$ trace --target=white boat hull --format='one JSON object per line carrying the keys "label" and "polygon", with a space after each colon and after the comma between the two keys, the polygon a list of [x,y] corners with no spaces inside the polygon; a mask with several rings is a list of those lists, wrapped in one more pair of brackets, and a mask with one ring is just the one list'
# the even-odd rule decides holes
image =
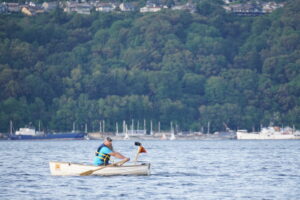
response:
{"label": "white boat hull", "polygon": [[245,139],[252,140],[257,140],[276,139],[294,139],[300,139],[300,137],[294,136],[296,135],[289,134],[285,135],[281,134],[282,135],[272,134],[268,134],[252,133],[237,132],[237,139],[241,140]]}
{"label": "white boat hull", "polygon": [[[150,175],[150,165],[149,163],[145,163],[146,164],[116,166],[106,167],[105,167],[92,173],[91,175],[99,175],[103,176],[120,175]],[[51,175],[60,176],[78,176],[82,173],[90,170],[94,170],[99,168],[99,166],[88,165],[78,164],[66,162],[55,162],[51,161],[49,163]]]}

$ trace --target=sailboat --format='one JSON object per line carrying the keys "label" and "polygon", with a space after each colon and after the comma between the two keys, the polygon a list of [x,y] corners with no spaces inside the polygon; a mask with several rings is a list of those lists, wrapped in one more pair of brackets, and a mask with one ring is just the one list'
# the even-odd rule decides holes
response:
{"label": "sailboat", "polygon": [[130,138],[127,132],[126,131],[124,138],[124,140],[129,140]]}
{"label": "sailboat", "polygon": [[128,134],[128,129],[126,124],[125,126],[125,133],[124,140],[129,140],[130,138]]}
{"label": "sailboat", "polygon": [[174,132],[175,132],[173,127],[173,123],[171,121],[171,133],[170,140],[175,140],[176,138]]}
{"label": "sailboat", "polygon": [[175,140],[176,138],[174,133],[173,131],[170,137],[170,140]]}
{"label": "sailboat", "polygon": [[167,138],[165,134],[166,133],[163,133],[160,139],[162,140],[166,140]]}

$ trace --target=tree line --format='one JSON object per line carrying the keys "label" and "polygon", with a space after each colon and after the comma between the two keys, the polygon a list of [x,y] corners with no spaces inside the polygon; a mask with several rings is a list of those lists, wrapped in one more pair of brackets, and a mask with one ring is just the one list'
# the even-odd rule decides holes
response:
{"label": "tree line", "polygon": [[202,1],[197,4],[197,13],[193,14],[182,11],[166,11],[145,14],[135,13],[93,13],[89,15],[67,14],[58,8],[53,12],[33,17],[27,17],[19,15],[3,15],[0,19],[0,132],[8,132],[10,119],[16,129],[32,122],[36,127],[40,121],[43,129],[64,131],[71,130],[74,121],[82,131],[83,124],[88,124],[89,130],[97,129],[100,120],[105,120],[107,129],[114,132],[116,121],[120,124],[125,120],[130,124],[132,119],[141,121],[146,120],[161,124],[161,129],[169,129],[171,121],[179,126],[181,130],[198,130],[210,123],[211,132],[224,129],[224,122],[232,129],[254,129],[271,124],[295,126],[300,129],[300,36],[299,32],[300,20],[300,0],[287,1],[284,7],[268,15],[253,17],[240,17],[231,15],[225,12],[218,1]]}

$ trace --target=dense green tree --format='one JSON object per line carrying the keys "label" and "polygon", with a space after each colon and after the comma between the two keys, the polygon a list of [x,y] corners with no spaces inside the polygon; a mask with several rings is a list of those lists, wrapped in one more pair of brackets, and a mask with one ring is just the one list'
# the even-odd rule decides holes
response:
{"label": "dense green tree", "polygon": [[[142,122],[145,118],[148,126],[151,119],[155,125],[160,121],[162,129],[170,130],[170,121],[181,130],[197,130],[210,124],[210,132],[224,130],[223,122],[231,128],[258,129],[261,125],[266,126],[272,122],[277,125],[283,124],[300,128],[299,109],[300,81],[300,45],[299,20],[300,0],[286,1],[280,0],[276,2],[285,2],[285,6],[269,14],[254,17],[236,16],[226,12],[222,7],[223,1],[218,0],[210,1],[206,0],[197,2],[197,12],[193,14],[185,11],[173,11],[168,9],[155,13],[108,13],[94,12],[90,15],[68,14],[59,8],[51,12],[30,17],[21,15],[1,15],[0,22],[0,132],[8,132],[9,121],[13,120],[15,129],[30,123],[36,126],[40,124],[44,130],[69,131],[75,122],[77,130],[84,130],[86,123],[89,130],[97,129],[100,120],[106,120],[106,131],[114,131],[117,121],[120,127],[124,119],[128,125],[133,120]],[[172,5],[174,1],[165,0],[165,4]],[[144,5],[145,1],[139,1],[139,5]]]}
{"label": "dense green tree", "polygon": [[224,103],[226,99],[227,89],[227,82],[221,77],[212,77],[208,79],[205,85],[205,92],[206,100],[209,105],[211,105],[219,103]]}

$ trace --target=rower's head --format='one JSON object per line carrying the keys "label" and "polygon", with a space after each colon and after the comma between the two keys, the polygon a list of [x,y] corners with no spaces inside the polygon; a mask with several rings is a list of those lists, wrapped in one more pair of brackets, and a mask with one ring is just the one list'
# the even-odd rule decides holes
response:
{"label": "rower's head", "polygon": [[108,146],[111,146],[112,144],[112,139],[110,137],[106,137],[104,141],[104,144]]}

